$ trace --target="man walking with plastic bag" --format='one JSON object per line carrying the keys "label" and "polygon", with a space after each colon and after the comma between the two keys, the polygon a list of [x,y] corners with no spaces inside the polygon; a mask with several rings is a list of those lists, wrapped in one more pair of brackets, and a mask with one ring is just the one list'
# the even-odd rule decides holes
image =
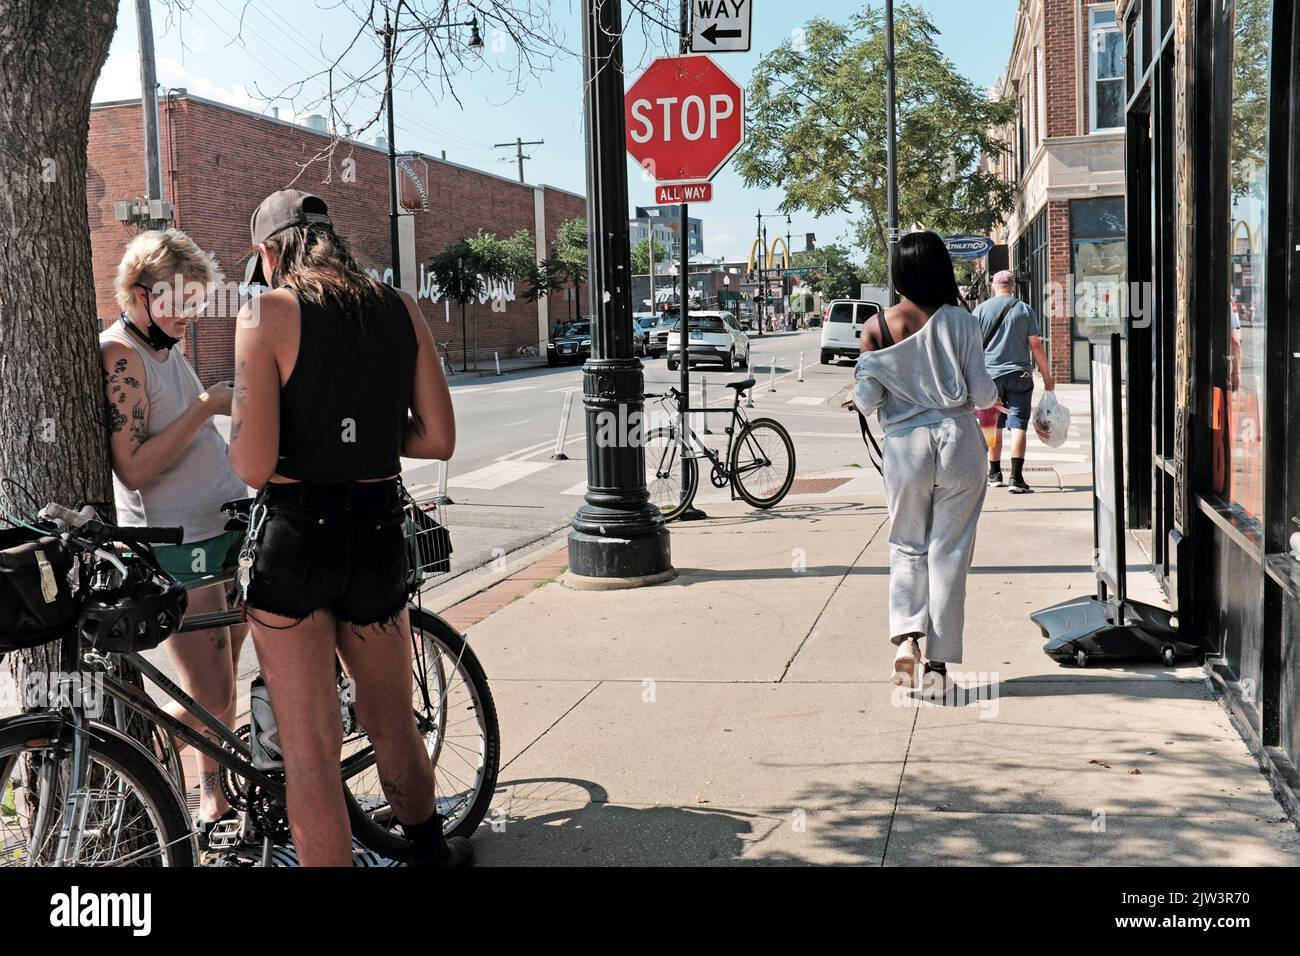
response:
{"label": "man walking with plastic bag", "polygon": [[[1010,410],[999,415],[993,440],[990,444],[988,485],[998,487],[1007,487],[1013,495],[1033,492],[1023,477],[1028,428],[1031,420],[1034,385],[1032,370],[1035,361],[1042,374],[1045,388],[1050,394],[1055,386],[1042,341],[1038,319],[1033,310],[1015,296],[1015,278],[1012,272],[1004,270],[994,275],[992,282],[994,297],[977,307],[974,314],[981,324],[987,369],[997,388],[1000,404]],[[1011,473],[1009,482],[1004,478],[1002,468],[1003,428],[1010,428]]]}

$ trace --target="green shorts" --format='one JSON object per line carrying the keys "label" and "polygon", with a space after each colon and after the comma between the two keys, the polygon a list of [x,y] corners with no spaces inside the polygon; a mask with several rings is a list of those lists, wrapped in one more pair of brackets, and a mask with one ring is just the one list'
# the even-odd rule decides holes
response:
{"label": "green shorts", "polygon": [[205,577],[222,575],[236,567],[238,555],[244,536],[243,532],[229,531],[207,540],[179,545],[159,546],[154,548],[160,567],[182,583],[190,583]]}

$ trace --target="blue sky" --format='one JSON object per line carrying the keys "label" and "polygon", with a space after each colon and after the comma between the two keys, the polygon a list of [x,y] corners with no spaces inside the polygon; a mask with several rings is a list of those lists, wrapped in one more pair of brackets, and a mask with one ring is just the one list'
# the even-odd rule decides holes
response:
{"label": "blue sky", "polygon": [[[437,155],[444,149],[451,160],[511,177],[517,175],[513,149],[493,149],[497,142],[545,139],[545,145],[528,148],[527,180],[581,192],[585,189],[581,101],[581,63],[573,51],[553,56],[549,71],[529,80],[520,93],[507,75],[513,60],[504,37],[488,35],[482,62],[455,80],[460,105],[448,95],[436,96],[410,82],[396,94],[397,146]],[[358,25],[343,7],[366,8],[357,0],[197,0],[190,13],[169,19],[163,4],[155,3],[154,22],[159,81],[163,87],[186,87],[191,93],[267,113],[272,95],[316,72],[347,45]],[[1005,67],[1018,0],[922,0],[941,34],[940,46],[958,68],[980,86],[990,86]],[[705,254],[744,258],[753,239],[756,210],[773,211],[783,198],[779,191],[747,189],[735,172],[725,169],[716,176],[714,202],[692,207],[692,215],[704,219]],[[849,0],[814,0],[798,3],[762,0],[756,3],[753,52],[718,55],[719,63],[743,86],[762,54],[788,37],[812,15],[845,20],[863,5]],[[96,102],[139,96],[137,29],[133,2],[122,0],[116,36],[95,94]],[[792,226],[797,252],[805,232],[815,232],[823,244],[845,236],[848,221],[843,215],[818,219],[795,211]],[[580,49],[580,0],[551,0],[550,14],[569,51]],[[629,31],[627,55],[629,82],[657,50],[639,30]],[[359,71],[380,60],[379,39],[365,35],[347,63]],[[310,83],[293,102],[278,100],[282,117],[296,107],[303,113],[324,94],[324,82]],[[652,204],[654,191],[629,161],[629,190],[632,204]],[[373,93],[358,98],[347,115],[356,124],[377,111],[379,84]]]}

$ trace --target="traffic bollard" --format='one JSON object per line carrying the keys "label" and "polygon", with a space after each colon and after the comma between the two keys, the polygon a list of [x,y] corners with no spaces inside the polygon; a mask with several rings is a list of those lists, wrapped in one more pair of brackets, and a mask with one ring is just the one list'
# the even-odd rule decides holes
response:
{"label": "traffic bollard", "polygon": [[703,418],[703,434],[713,434],[709,427],[707,415],[708,403],[707,376],[702,376],[701,383],[702,394],[701,401],[701,415]]}
{"label": "traffic bollard", "polygon": [[496,375],[499,376],[502,374],[501,369],[499,357],[499,352],[494,352],[494,359],[495,363]]}
{"label": "traffic bollard", "polygon": [[804,353],[800,352],[799,356],[798,377],[798,382],[804,382]]}
{"label": "traffic bollard", "polygon": [[775,381],[775,359],[773,355],[770,359],[769,392],[776,392]]}
{"label": "traffic bollard", "polygon": [[570,390],[565,393],[562,414],[554,452],[550,460],[568,460],[568,456],[564,453],[574,391]]}
{"label": "traffic bollard", "polygon": [[449,464],[446,460],[439,462],[439,468],[436,489],[436,502],[441,505],[450,505],[454,503],[447,494]]}

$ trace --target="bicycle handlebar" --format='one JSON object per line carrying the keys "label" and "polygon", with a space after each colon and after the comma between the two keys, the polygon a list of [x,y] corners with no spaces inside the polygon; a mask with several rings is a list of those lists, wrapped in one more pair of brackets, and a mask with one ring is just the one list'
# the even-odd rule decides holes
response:
{"label": "bicycle handlebar", "polygon": [[56,503],[49,503],[40,513],[40,517],[53,522],[73,538],[84,538],[93,544],[103,541],[115,540],[130,546],[136,546],[152,544],[177,545],[183,543],[184,529],[179,527],[125,527],[108,524],[99,520],[93,507],[87,505],[77,512]]}

